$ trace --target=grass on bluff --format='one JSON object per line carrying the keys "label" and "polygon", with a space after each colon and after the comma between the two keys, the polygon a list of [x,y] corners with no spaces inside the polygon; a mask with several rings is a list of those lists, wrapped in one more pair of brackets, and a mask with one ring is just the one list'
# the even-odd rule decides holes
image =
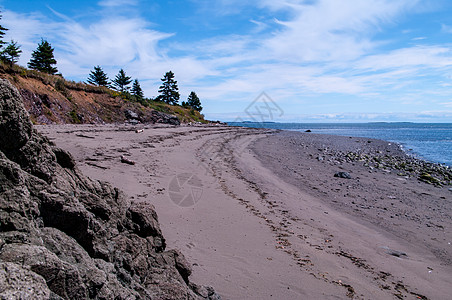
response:
{"label": "grass on bluff", "polygon": [[[16,82],[18,81],[18,77],[27,78],[32,78],[40,81],[46,85],[52,86],[57,91],[70,100],[72,99],[71,90],[76,91],[82,91],[87,93],[106,94],[113,98],[120,97],[126,102],[134,102],[142,106],[143,111],[145,107],[169,114],[176,115],[182,123],[194,122],[209,123],[204,119],[204,115],[197,111],[179,106],[170,105],[163,102],[155,101],[148,99],[144,99],[141,101],[136,101],[134,97],[128,93],[121,93],[107,87],[90,85],[83,82],[78,82],[67,80],[61,75],[51,75],[35,70],[31,70],[15,64],[13,67],[0,61],[0,74],[8,74]],[[71,115],[75,120],[76,112],[75,111]]]}

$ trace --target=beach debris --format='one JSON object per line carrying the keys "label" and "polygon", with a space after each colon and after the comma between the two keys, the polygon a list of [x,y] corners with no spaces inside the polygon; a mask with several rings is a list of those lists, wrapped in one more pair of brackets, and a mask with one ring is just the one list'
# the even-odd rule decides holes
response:
{"label": "beach debris", "polygon": [[407,257],[408,255],[404,252],[396,250],[390,249],[389,247],[383,246],[385,247],[380,247],[384,249],[385,249],[385,253],[393,256],[401,258],[403,257]]}
{"label": "beach debris", "polygon": [[334,174],[334,177],[342,178],[346,179],[350,179],[352,178],[350,174],[347,172],[338,172]]}
{"label": "beach debris", "polygon": [[133,161],[123,156],[121,156],[121,162],[124,163],[131,165],[135,165],[135,161]]}
{"label": "beach debris", "polygon": [[99,168],[105,170],[109,168],[107,167],[106,167],[93,163],[88,161],[87,163],[86,161],[86,164],[91,166]]}
{"label": "beach debris", "polygon": [[95,137],[82,134],[76,134],[77,137],[87,138],[91,139],[95,139]]}
{"label": "beach debris", "polygon": [[141,133],[145,130],[141,129],[139,129],[134,132],[138,133]]}
{"label": "beach debris", "polygon": [[437,178],[428,173],[423,173],[419,176],[419,180],[424,182],[432,184],[439,185],[441,184],[441,180],[440,180]]}

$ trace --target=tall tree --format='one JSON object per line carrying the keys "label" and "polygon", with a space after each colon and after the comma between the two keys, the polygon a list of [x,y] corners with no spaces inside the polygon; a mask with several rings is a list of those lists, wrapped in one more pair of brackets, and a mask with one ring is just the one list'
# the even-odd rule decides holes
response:
{"label": "tall tree", "polygon": [[144,94],[139,82],[138,79],[135,79],[133,82],[132,88],[131,91],[132,95],[136,98],[136,100],[141,102],[144,98]]}
{"label": "tall tree", "polygon": [[163,82],[159,89],[159,91],[160,95],[155,99],[158,101],[162,101],[169,104],[176,105],[177,105],[179,100],[180,96],[178,89],[177,81],[174,80],[174,74],[172,71],[168,71],[161,80]]}
{"label": "tall tree", "polygon": [[128,85],[132,82],[131,77],[127,76],[124,70],[122,69],[120,69],[119,73],[118,73],[113,81],[112,81],[117,90],[118,90],[121,92],[125,92],[129,89]]}
{"label": "tall tree", "polygon": [[53,55],[54,48],[52,48],[49,42],[43,39],[42,39],[40,44],[38,44],[38,48],[32,53],[32,57],[28,65],[29,69],[33,69],[50,74],[54,74],[58,72],[57,68],[52,66],[58,64]]}
{"label": "tall tree", "polygon": [[107,75],[102,69],[100,66],[95,66],[94,68],[89,75],[89,76],[87,80],[88,83],[91,84],[99,86],[109,86],[110,83]]}
{"label": "tall tree", "polygon": [[193,90],[188,97],[186,104],[186,105],[199,112],[201,112],[203,108],[202,108],[200,100],[196,93]]}
{"label": "tall tree", "polygon": [[20,46],[15,42],[12,40],[11,41],[5,49],[1,52],[1,56],[2,60],[7,61],[11,66],[12,67],[14,63],[16,63],[22,52],[22,50],[20,50]]}
{"label": "tall tree", "polygon": [[[3,38],[5,34],[5,31],[9,30],[8,29],[0,25],[0,48],[2,48],[4,44],[5,44],[7,43],[3,41]],[[2,15],[0,13],[0,20],[2,19]]]}

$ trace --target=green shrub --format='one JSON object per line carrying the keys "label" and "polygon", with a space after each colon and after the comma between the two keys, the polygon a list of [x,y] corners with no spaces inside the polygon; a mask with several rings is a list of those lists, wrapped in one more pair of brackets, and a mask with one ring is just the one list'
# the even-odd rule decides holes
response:
{"label": "green shrub", "polygon": [[74,108],[73,110],[68,113],[68,114],[71,118],[73,123],[78,124],[82,123],[81,122],[80,118],[79,117],[79,116],[75,110]]}

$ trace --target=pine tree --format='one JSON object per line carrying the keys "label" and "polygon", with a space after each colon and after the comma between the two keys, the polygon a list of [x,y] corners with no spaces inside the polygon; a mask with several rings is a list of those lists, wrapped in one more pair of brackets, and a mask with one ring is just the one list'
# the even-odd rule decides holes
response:
{"label": "pine tree", "polygon": [[32,53],[32,58],[28,64],[28,68],[33,69],[50,74],[54,74],[58,72],[57,68],[52,66],[57,64],[57,62],[54,58],[54,53],[53,55],[54,48],[52,48],[50,44],[46,40],[42,39],[40,44],[39,44],[37,49]]}
{"label": "pine tree", "polygon": [[133,82],[132,88],[131,91],[132,95],[136,98],[137,101],[141,102],[144,98],[144,94],[139,82],[138,79],[135,79]]}
{"label": "pine tree", "polygon": [[118,73],[113,81],[112,80],[113,84],[116,88],[118,90],[122,93],[127,91],[129,89],[128,85],[132,82],[131,77],[127,76],[126,75],[125,71],[122,69],[120,69],[119,73]]}
{"label": "pine tree", "polygon": [[202,108],[200,100],[196,93],[193,90],[188,97],[186,104],[188,106],[199,112],[201,112],[203,108]]}
{"label": "pine tree", "polygon": [[87,80],[88,83],[91,84],[99,86],[109,86],[110,83],[107,75],[102,69],[100,66],[95,66],[94,68],[89,75],[89,76]]}
{"label": "pine tree", "polygon": [[[3,41],[3,36],[5,35],[5,31],[9,30],[8,29],[0,25],[0,49],[2,48],[4,44],[5,44],[7,43]],[[0,20],[2,19],[2,15],[0,15]]]}
{"label": "pine tree", "polygon": [[22,50],[20,50],[20,46],[19,46],[16,41],[15,43],[12,39],[10,43],[1,53],[1,59],[7,62],[11,65],[12,68],[13,64],[17,62],[19,57],[22,52]]}
{"label": "pine tree", "polygon": [[155,99],[158,101],[162,101],[168,104],[177,105],[180,97],[180,95],[178,91],[177,81],[174,80],[174,74],[172,71],[168,71],[161,80],[164,83],[160,86],[159,91],[160,95]]}

